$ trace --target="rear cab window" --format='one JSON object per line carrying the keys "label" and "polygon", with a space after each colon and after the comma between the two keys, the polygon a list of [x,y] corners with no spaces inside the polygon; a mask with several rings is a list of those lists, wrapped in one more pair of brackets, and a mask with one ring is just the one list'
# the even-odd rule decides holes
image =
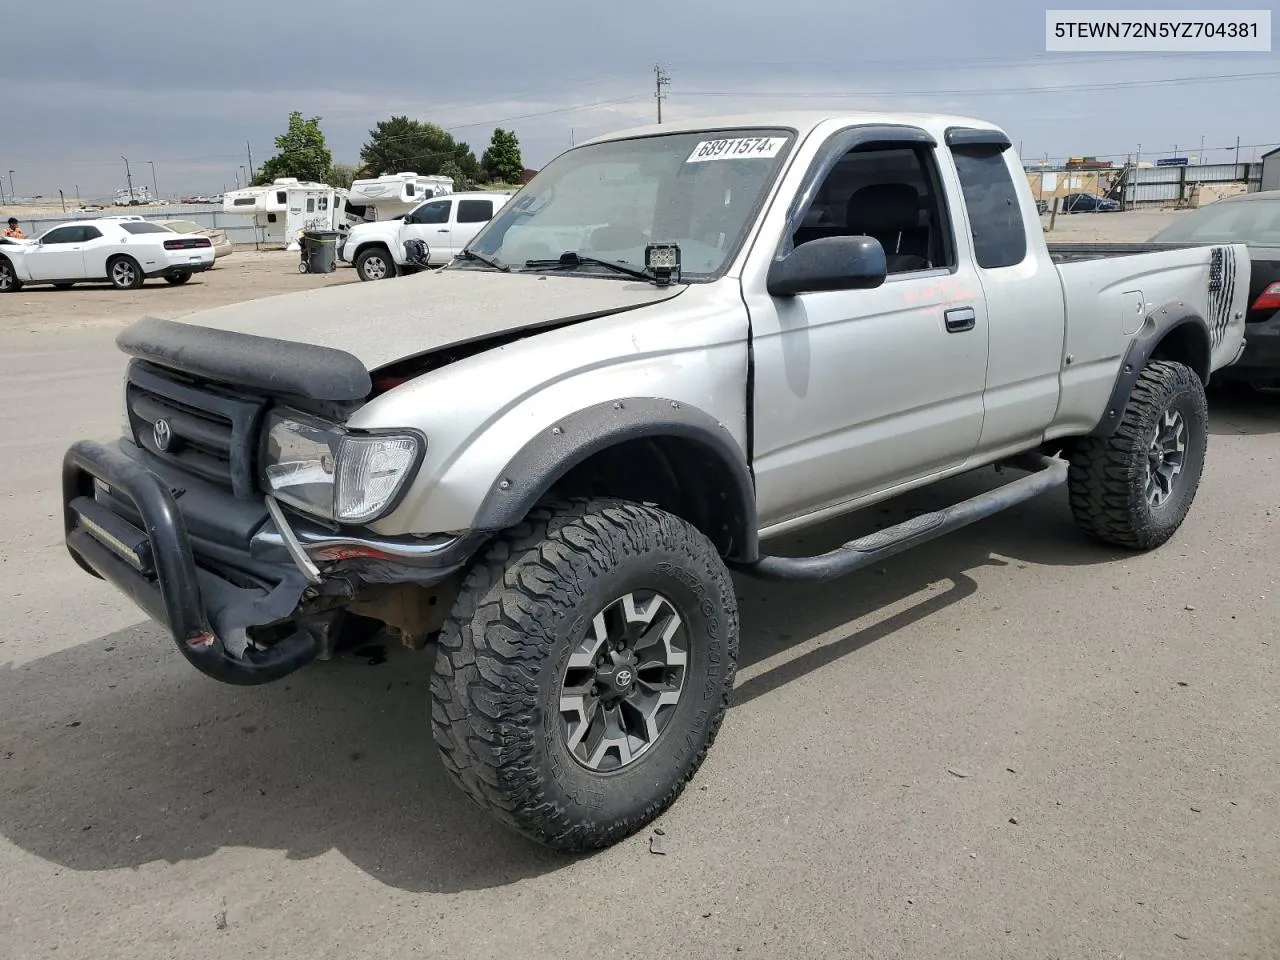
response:
{"label": "rear cab window", "polygon": [[457,212],[457,223],[475,223],[486,222],[491,219],[493,215],[494,201],[487,199],[466,199],[458,201]]}
{"label": "rear cab window", "polygon": [[990,269],[1012,266],[1024,261],[1028,251],[1026,226],[1007,159],[1007,148],[994,144],[967,144],[952,146],[952,153],[960,181],[974,246],[975,259],[979,268]]}

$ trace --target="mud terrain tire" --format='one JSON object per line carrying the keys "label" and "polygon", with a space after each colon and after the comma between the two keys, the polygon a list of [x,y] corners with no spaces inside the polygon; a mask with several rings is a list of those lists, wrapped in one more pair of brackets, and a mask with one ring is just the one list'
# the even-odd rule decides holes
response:
{"label": "mud terrain tire", "polygon": [[718,731],[732,690],[738,646],[738,610],[730,576],[712,543],[691,525],[663,511],[625,501],[593,498],[538,506],[522,523],[499,536],[474,563],[440,637],[432,685],[432,729],[446,769],[470,798],[503,822],[536,841],[569,853],[609,847],[648,824],[672,804],[701,764]]}

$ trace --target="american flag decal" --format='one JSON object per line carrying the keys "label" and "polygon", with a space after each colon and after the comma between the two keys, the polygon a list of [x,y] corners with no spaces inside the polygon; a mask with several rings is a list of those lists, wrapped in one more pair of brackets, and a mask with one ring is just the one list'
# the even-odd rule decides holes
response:
{"label": "american flag decal", "polygon": [[1231,247],[1215,247],[1212,251],[1209,270],[1208,297],[1208,319],[1214,348],[1224,341],[1230,322],[1231,308],[1234,297],[1235,272],[1235,253]]}

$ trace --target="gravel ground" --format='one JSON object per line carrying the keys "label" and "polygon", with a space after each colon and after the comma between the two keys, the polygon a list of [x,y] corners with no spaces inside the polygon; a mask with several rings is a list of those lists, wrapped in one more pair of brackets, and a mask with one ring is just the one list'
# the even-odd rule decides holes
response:
{"label": "gravel ground", "polygon": [[[141,308],[163,314],[351,277],[298,277],[291,256],[237,256],[183,289],[151,285],[133,294],[29,291],[0,301],[0,520],[6,532],[0,579],[7,614],[0,623],[0,958],[174,958],[600,957],[1013,958],[1267,958],[1280,957],[1280,672],[1276,621],[1280,514],[1272,471],[1280,454],[1280,404],[1213,399],[1213,432],[1205,478],[1188,523],[1165,549],[1135,557],[1092,545],[1073,530],[1063,494],[1050,495],[836,583],[798,587],[740,583],[744,658],[734,704],[704,769],[662,821],[666,855],[651,854],[647,832],[591,858],[558,857],[490,824],[445,781],[426,722],[429,656],[391,649],[385,663],[352,657],[315,665],[278,686],[238,690],[200,678],[120,594],[77,571],[60,543],[58,460],[72,439],[115,435],[123,361],[110,339]],[[992,480],[967,476],[810,535],[796,548],[824,548],[878,523],[964,497]]]}

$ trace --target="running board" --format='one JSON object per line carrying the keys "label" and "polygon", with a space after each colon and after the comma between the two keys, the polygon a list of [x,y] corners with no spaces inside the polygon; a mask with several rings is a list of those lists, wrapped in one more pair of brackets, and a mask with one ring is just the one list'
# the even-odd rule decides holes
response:
{"label": "running board", "polygon": [[1035,471],[1029,475],[941,510],[914,517],[895,525],[849,542],[831,552],[809,557],[787,557],[765,556],[749,564],[734,564],[734,570],[758,579],[774,581],[819,581],[837,578],[1024,502],[1065,483],[1068,469],[1068,461],[1041,455],[1029,455],[1009,461],[1009,466]]}

